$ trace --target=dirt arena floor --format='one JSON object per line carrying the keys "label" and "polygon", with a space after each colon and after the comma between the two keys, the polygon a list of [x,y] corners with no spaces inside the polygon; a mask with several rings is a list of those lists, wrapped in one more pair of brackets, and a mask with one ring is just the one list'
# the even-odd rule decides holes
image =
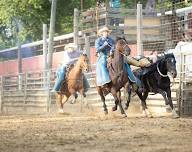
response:
{"label": "dirt arena floor", "polygon": [[69,113],[67,112],[61,115],[53,113],[49,114],[33,115],[0,115],[0,152],[72,152],[76,151],[81,152],[192,152],[192,118],[185,118],[173,119],[170,115],[166,116],[157,116],[153,118],[145,118],[138,114],[130,114],[127,118],[123,118],[118,114],[112,112],[107,116],[105,116],[100,113]]}

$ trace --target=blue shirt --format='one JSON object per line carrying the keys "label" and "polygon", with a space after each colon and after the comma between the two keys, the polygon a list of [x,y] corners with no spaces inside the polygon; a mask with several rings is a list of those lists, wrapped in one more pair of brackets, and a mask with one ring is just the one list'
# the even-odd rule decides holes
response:
{"label": "blue shirt", "polygon": [[[105,38],[106,37],[100,37],[95,41],[96,53],[107,55],[108,53],[112,54],[114,51],[115,47],[115,43],[113,39],[109,37]],[[103,45],[105,41],[107,41],[109,45],[110,46],[104,47],[103,46]]]}
{"label": "blue shirt", "polygon": [[77,61],[80,56],[80,52],[78,51],[69,52],[65,51],[63,56],[63,60],[62,65],[63,67],[68,65],[73,64]]}

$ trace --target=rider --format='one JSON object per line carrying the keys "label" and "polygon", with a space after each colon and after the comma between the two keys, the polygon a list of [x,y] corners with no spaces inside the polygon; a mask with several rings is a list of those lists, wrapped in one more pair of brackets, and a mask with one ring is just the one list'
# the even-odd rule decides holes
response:
{"label": "rider", "polygon": [[[59,92],[59,91],[61,87],[62,81],[65,80],[66,69],[67,67],[68,66],[75,63],[78,59],[80,55],[80,53],[77,49],[77,47],[74,43],[70,43],[66,45],[64,49],[63,61],[59,68],[57,70],[56,75],[57,73],[57,78],[54,86],[51,92]],[[84,88],[85,90],[83,91],[87,92],[88,88],[90,87],[88,81],[84,75],[83,76],[83,80]]]}
{"label": "rider", "polygon": [[111,82],[110,75],[109,77],[109,72],[107,68],[107,61],[108,53],[111,56],[113,56],[115,47],[115,43],[113,39],[110,37],[109,36],[111,32],[107,27],[102,27],[98,32],[99,36],[100,36],[95,42],[96,53],[98,57],[96,65],[96,80],[97,86],[102,86],[110,82]]}
{"label": "rider", "polygon": [[[107,68],[107,56],[109,52],[110,56],[113,56],[115,47],[115,43],[113,39],[110,37],[109,36],[111,32],[107,27],[103,27],[105,28],[100,29],[98,33],[99,33],[100,37],[96,40],[95,44],[96,50],[97,55],[99,56],[96,65],[96,72],[97,82],[97,86],[102,86],[105,84],[110,82],[111,80],[109,76],[109,72]],[[125,66],[128,73],[129,80],[130,79],[133,83],[137,85],[133,85],[135,91],[139,86],[139,91],[141,90],[142,92],[141,84],[138,79],[138,81],[137,81],[131,69],[129,64],[140,67],[143,67],[148,66],[149,63],[137,61],[137,60],[129,56],[128,55],[127,60]]]}
{"label": "rider", "polygon": [[132,65],[138,67],[147,67],[151,65],[150,61],[147,59],[137,60],[134,58],[130,56],[127,56],[125,59],[127,63],[125,63],[125,66],[127,70],[129,79],[133,84],[133,86],[132,84],[134,90],[138,90],[139,92],[143,92],[144,90],[142,82],[137,78],[135,77],[131,69],[130,65]]}

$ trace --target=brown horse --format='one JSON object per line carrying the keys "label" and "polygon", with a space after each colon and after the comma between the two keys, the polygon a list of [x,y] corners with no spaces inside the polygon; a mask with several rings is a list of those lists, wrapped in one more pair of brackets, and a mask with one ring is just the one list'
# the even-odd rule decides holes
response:
{"label": "brown horse", "polygon": [[103,103],[103,106],[105,114],[108,114],[108,110],[105,101],[105,96],[109,93],[111,93],[113,96],[115,100],[115,105],[112,109],[113,111],[117,110],[117,108],[118,104],[121,111],[121,113],[125,118],[126,116],[126,114],[122,106],[121,101],[121,97],[120,99],[121,94],[120,89],[123,87],[125,87],[125,84],[128,83],[128,75],[125,69],[124,56],[128,56],[129,55],[131,50],[128,45],[127,40],[126,42],[125,38],[117,38],[116,43],[114,55],[114,58],[110,61],[112,62],[108,63],[109,74],[112,81],[111,82],[106,84],[103,86],[97,86],[97,89],[98,93],[100,96]]}
{"label": "brown horse", "polygon": [[79,92],[84,98],[86,96],[84,90],[83,80],[84,74],[83,76],[83,71],[88,72],[89,68],[88,63],[88,58],[86,54],[82,54],[79,58],[75,65],[70,69],[69,70],[66,74],[66,80],[61,87],[60,93],[56,93],[56,102],[60,113],[63,113],[63,107],[64,105],[68,100],[71,95],[75,101],[76,97],[77,99],[77,94],[75,93]]}

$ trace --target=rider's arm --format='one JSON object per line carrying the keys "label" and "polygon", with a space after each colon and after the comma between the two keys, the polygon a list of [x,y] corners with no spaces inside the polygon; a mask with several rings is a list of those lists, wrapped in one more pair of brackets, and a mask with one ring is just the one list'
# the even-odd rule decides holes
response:
{"label": "rider's arm", "polygon": [[103,51],[103,50],[105,47],[105,45],[101,44],[101,39],[99,37],[95,42],[96,53],[98,53],[102,51]]}
{"label": "rider's arm", "polygon": [[139,67],[141,66],[139,61],[138,61],[130,56],[127,56],[127,59],[126,57],[128,64]]}
{"label": "rider's arm", "polygon": [[145,58],[140,60],[139,61],[134,58],[130,56],[128,56],[127,59],[128,64],[139,67],[147,67],[151,65],[150,61]]}
{"label": "rider's arm", "polygon": [[110,54],[111,56],[114,52],[115,48],[115,41],[112,39],[110,39],[110,43],[111,47],[110,50]]}

